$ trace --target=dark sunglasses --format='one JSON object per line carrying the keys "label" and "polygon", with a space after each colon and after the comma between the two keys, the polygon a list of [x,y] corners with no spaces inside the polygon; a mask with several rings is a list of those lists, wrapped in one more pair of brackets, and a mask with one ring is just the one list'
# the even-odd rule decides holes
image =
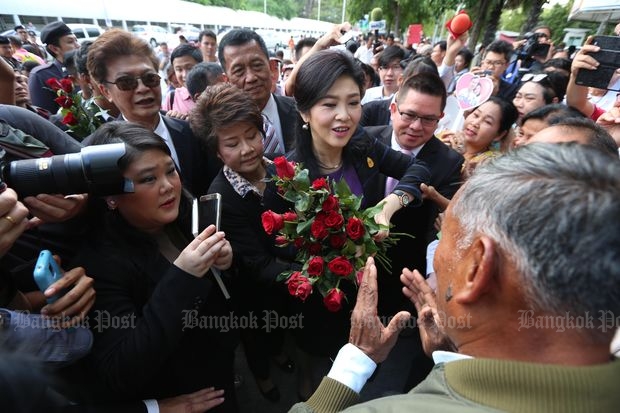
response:
{"label": "dark sunglasses", "polygon": [[113,82],[108,81],[104,81],[104,83],[112,84],[116,85],[119,90],[126,91],[130,91],[136,89],[138,86],[138,79],[140,79],[145,86],[151,88],[160,85],[161,77],[156,73],[146,73],[136,77],[130,76],[122,76],[118,78]]}

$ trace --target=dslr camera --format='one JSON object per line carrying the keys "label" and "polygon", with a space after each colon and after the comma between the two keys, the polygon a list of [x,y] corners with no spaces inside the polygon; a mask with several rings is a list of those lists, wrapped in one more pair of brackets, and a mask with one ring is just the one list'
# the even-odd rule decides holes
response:
{"label": "dslr camera", "polygon": [[5,151],[0,152],[0,177],[10,187],[16,191],[20,197],[32,196],[43,193],[68,195],[73,194],[88,193],[98,196],[102,196],[134,192],[133,182],[124,178],[118,166],[118,161],[126,153],[125,143],[114,143],[116,144],[96,145],[82,148],[80,152],[43,158],[7,161],[9,157]]}
{"label": "dslr camera", "polygon": [[535,57],[546,57],[549,51],[550,45],[545,43],[540,43],[539,38],[545,35],[542,33],[533,33],[529,32],[524,35],[525,43],[522,47],[517,50],[518,57],[523,60],[531,59]]}

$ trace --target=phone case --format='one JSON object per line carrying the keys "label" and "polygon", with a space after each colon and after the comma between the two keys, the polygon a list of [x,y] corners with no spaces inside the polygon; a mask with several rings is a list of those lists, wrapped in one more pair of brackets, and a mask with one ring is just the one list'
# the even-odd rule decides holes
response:
{"label": "phone case", "polygon": [[[42,250],[40,253],[33,272],[33,276],[36,283],[40,290],[43,292],[63,276],[63,272],[57,264],[49,250]],[[47,299],[48,303],[53,303],[63,294],[59,293],[58,294]]]}

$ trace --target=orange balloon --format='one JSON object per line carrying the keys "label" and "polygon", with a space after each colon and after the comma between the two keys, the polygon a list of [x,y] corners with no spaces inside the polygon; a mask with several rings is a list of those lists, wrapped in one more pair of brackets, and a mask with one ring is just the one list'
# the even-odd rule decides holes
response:
{"label": "orange balloon", "polygon": [[452,19],[450,25],[450,29],[453,34],[457,36],[465,32],[470,28],[472,24],[470,19],[467,14],[458,14]]}

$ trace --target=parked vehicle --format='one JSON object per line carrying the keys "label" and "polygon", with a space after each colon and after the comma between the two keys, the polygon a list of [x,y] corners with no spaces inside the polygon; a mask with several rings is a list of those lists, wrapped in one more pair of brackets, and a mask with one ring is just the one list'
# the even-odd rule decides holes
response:
{"label": "parked vehicle", "polygon": [[104,33],[104,29],[99,26],[92,24],[73,24],[71,23],[67,25],[72,31],[80,44],[84,41],[88,40],[93,41],[99,37],[100,35]]}
{"label": "parked vehicle", "polygon": [[164,28],[160,26],[154,25],[134,25],[131,29],[131,33],[136,36],[141,38],[150,44],[153,48],[157,47],[160,43],[165,42],[169,42],[170,38],[170,33]]}

